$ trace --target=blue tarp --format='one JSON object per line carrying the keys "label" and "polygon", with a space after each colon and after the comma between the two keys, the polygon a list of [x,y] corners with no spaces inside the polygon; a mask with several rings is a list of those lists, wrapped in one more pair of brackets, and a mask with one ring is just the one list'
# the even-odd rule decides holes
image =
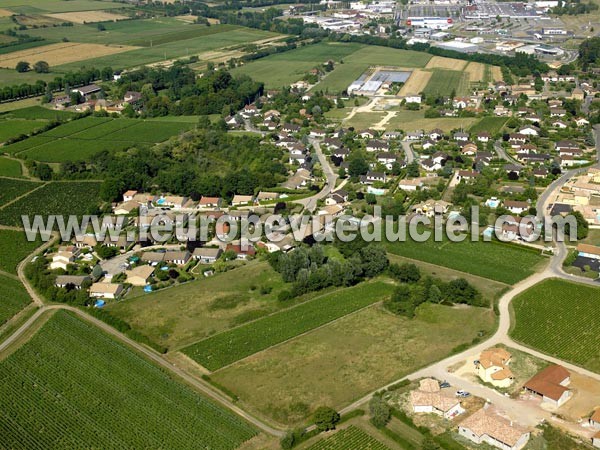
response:
{"label": "blue tarp", "polygon": [[103,300],[97,300],[95,303],[95,307],[97,308],[101,308],[105,305],[105,301]]}

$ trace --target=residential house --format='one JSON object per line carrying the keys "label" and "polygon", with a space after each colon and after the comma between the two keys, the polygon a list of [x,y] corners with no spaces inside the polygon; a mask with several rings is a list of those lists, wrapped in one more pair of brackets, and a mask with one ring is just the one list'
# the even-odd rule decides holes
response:
{"label": "residential house", "polygon": [[589,125],[591,123],[586,119],[581,117],[575,119],[575,122],[578,127],[584,127]]}
{"label": "residential house", "polygon": [[449,155],[446,153],[439,151],[431,155],[431,159],[436,163],[438,163],[442,165],[449,159]]}
{"label": "residential house", "polygon": [[581,244],[581,243],[577,245],[578,256],[587,258],[600,261],[600,247],[589,244]]}
{"label": "residential house", "polygon": [[149,251],[145,252],[143,252],[141,256],[141,261],[148,264],[155,265],[164,261],[165,259],[165,252]]}
{"label": "residential house", "polygon": [[503,450],[519,450],[525,447],[530,437],[530,432],[525,429],[493,411],[489,408],[484,407],[479,410],[460,423],[458,430],[459,435],[477,444],[488,444]]}
{"label": "residential house", "polygon": [[343,204],[347,202],[348,198],[348,193],[344,190],[340,189],[338,190],[333,192],[329,194],[327,198],[325,200],[325,204],[329,206],[330,205]]}
{"label": "residential house", "polygon": [[102,282],[100,283],[94,283],[90,288],[89,293],[90,297],[94,298],[107,299],[116,299],[120,297],[123,293],[124,288],[122,284],[115,284]]}
{"label": "residential house", "polygon": [[377,136],[377,132],[373,131],[374,130],[366,129],[368,130],[363,130],[358,133],[358,136],[364,139],[373,139]]}
{"label": "residential house", "polygon": [[335,150],[332,153],[333,157],[334,156],[343,160],[350,154],[350,151],[348,149],[344,148],[339,148],[341,149]]}
{"label": "residential house", "polygon": [[134,286],[143,286],[147,285],[149,281],[155,270],[155,268],[151,266],[147,265],[142,265],[134,268],[130,270],[126,270],[125,273],[127,277],[125,282],[131,284]]}
{"label": "residential house", "polygon": [[200,209],[216,208],[220,208],[222,203],[222,198],[218,197],[214,197],[202,196],[199,202],[198,207]]}
{"label": "residential house", "polygon": [[551,118],[556,117],[565,117],[567,113],[565,109],[559,108],[550,108],[549,113],[550,111],[550,116]]}
{"label": "residential house", "polygon": [[555,128],[562,129],[566,129],[568,126],[564,121],[560,120],[555,120],[551,122],[551,125]]}
{"label": "residential house", "polygon": [[499,347],[495,347],[483,351],[475,364],[477,374],[481,380],[494,386],[502,388],[506,388],[514,381],[514,375],[508,366],[511,360],[511,354],[505,349]]}
{"label": "residential house", "polygon": [[542,402],[547,403],[558,408],[572,397],[572,391],[567,387],[570,383],[570,372],[562,366],[554,364],[547,367],[539,372],[524,384],[524,389],[533,394],[542,398]]}
{"label": "residential house", "polygon": [[123,201],[126,202],[134,201],[135,196],[139,193],[138,192],[137,190],[127,190],[123,195]]}
{"label": "residential house", "polygon": [[76,235],[72,241],[74,245],[78,248],[92,248],[96,246],[98,242],[96,236],[93,234],[87,234],[83,235]]}
{"label": "residential house", "polygon": [[430,139],[427,139],[422,142],[421,147],[425,150],[427,150],[435,146],[436,144],[436,142]]}
{"label": "residential house", "polygon": [[580,150],[579,146],[576,142],[569,140],[562,140],[555,143],[555,149],[558,153],[565,152],[571,150]]}
{"label": "residential house", "polygon": [[494,111],[494,115],[500,117],[510,116],[511,110],[502,105],[496,105]]}
{"label": "residential house", "polygon": [[188,263],[191,257],[190,251],[185,250],[183,251],[167,251],[164,255],[164,261],[168,263],[177,265],[182,266]]}
{"label": "residential house", "polygon": [[287,189],[300,189],[304,187],[312,180],[311,173],[308,169],[300,168],[285,182],[281,185]]}
{"label": "residential house", "polygon": [[529,210],[530,205],[529,203],[524,201],[519,201],[507,200],[505,201],[504,202],[504,207],[512,213],[518,215]]}
{"label": "residential house", "polygon": [[475,179],[480,175],[479,173],[475,171],[463,170],[458,170],[456,174],[456,181],[460,182],[461,181],[470,181]]}
{"label": "residential house", "polygon": [[461,131],[457,132],[455,132],[453,136],[454,140],[460,142],[467,142],[469,139],[469,134],[465,132]]}
{"label": "residential house", "polygon": [[80,254],[80,249],[74,246],[65,246],[63,247],[59,247],[58,252],[52,256],[52,260],[49,266],[51,270],[60,268],[64,270],[67,270],[69,264],[74,263]]}
{"label": "residential house", "polygon": [[517,148],[521,145],[525,144],[526,143],[528,139],[526,135],[519,133],[511,133],[510,135],[509,133],[509,138],[508,142],[513,148]]}
{"label": "residential house", "polygon": [[91,85],[88,85],[72,89],[71,92],[77,92],[83,97],[87,99],[87,97],[97,93],[101,92],[102,88],[94,84],[89,84]]}
{"label": "residential house", "polygon": [[368,152],[383,151],[387,151],[389,150],[389,146],[388,142],[379,140],[369,140],[366,145],[366,149]]}
{"label": "residential house", "polygon": [[426,171],[431,172],[437,171],[442,169],[443,165],[439,162],[434,161],[431,157],[427,159],[421,160],[421,165]]}
{"label": "residential house", "polygon": [[218,260],[222,253],[222,248],[213,248],[201,247],[195,249],[193,253],[193,258],[204,264],[212,264]]}
{"label": "residential house", "polygon": [[256,201],[257,203],[275,200],[279,198],[279,194],[274,192],[270,192],[262,191],[257,194]]}
{"label": "residential house", "polygon": [[325,130],[317,129],[311,129],[310,132],[310,136],[313,137],[320,138],[324,138],[326,135],[327,134]]}
{"label": "residential house", "polygon": [[534,177],[539,178],[544,178],[548,176],[549,171],[545,168],[537,168],[533,170],[533,173]]}
{"label": "residential house", "polygon": [[471,142],[467,142],[462,146],[461,153],[464,155],[468,156],[472,156],[476,154],[478,149],[476,144],[475,144]]}
{"label": "residential house", "polygon": [[414,103],[421,104],[422,100],[422,99],[421,95],[415,94],[410,94],[405,97],[405,102],[408,103]]}
{"label": "residential house", "polygon": [[595,434],[592,438],[592,445],[595,447],[600,448],[600,430],[599,432]]}
{"label": "residential house", "polygon": [[251,195],[240,195],[236,194],[232,199],[231,204],[233,206],[240,206],[252,204],[253,198]]}
{"label": "residential house", "polygon": [[382,172],[380,172],[368,171],[366,175],[365,176],[361,176],[361,178],[360,182],[363,184],[371,184],[375,182],[381,182],[385,183],[387,179],[386,174]]}
{"label": "residential house", "polygon": [[491,138],[491,134],[487,132],[481,132],[477,134],[477,141],[487,143]]}
{"label": "residential house", "polygon": [[537,127],[532,125],[528,125],[520,129],[519,132],[520,134],[528,136],[538,136],[540,131],[541,130]]}
{"label": "residential house", "polygon": [[424,133],[423,130],[414,130],[416,131],[408,132],[406,135],[406,140],[420,140],[424,137]]}
{"label": "residential house", "polygon": [[398,184],[398,188],[403,190],[406,191],[416,191],[417,189],[422,187],[423,185],[422,181],[419,179],[402,179],[404,180],[400,180]]}
{"label": "residential house", "polygon": [[462,407],[459,400],[450,392],[441,390],[438,381],[433,379],[422,379],[420,383],[419,389],[411,391],[410,396],[411,405],[414,413],[429,413],[438,415],[447,419],[451,419],[461,414],[465,411]]}
{"label": "residential house", "polygon": [[430,139],[435,141],[443,138],[444,134],[442,130],[438,128],[431,130],[428,135]]}
{"label": "residential house", "polygon": [[91,282],[91,278],[86,275],[60,275],[56,277],[55,284],[56,287],[63,288],[81,290],[83,286],[87,283]]}
{"label": "residential house", "polygon": [[236,258],[239,260],[246,260],[250,258],[255,256],[256,252],[255,248],[251,245],[246,245],[244,246],[240,244],[228,244],[225,251],[232,251],[236,253]]}
{"label": "residential house", "polygon": [[393,163],[397,162],[398,158],[397,155],[391,152],[382,152],[377,155],[377,161],[385,166],[389,170],[393,169],[392,168]]}
{"label": "residential house", "polygon": [[132,213],[137,211],[140,206],[138,202],[131,200],[132,201],[128,201],[121,203],[115,207],[113,211],[115,215],[128,215]]}
{"label": "residential house", "polygon": [[343,144],[341,140],[337,138],[325,138],[323,141],[322,145],[328,149],[331,150],[337,150],[342,148]]}
{"label": "residential house", "polygon": [[285,123],[282,127],[282,130],[289,133],[296,133],[300,132],[301,128],[299,125],[289,123]]}
{"label": "residential house", "polygon": [[589,424],[592,428],[596,430],[600,430],[600,407],[596,409],[592,415],[589,420]]}
{"label": "residential house", "polygon": [[413,206],[412,209],[415,214],[425,216],[431,218],[435,216],[442,216],[447,213],[449,208],[453,204],[440,200],[429,199],[425,201]]}

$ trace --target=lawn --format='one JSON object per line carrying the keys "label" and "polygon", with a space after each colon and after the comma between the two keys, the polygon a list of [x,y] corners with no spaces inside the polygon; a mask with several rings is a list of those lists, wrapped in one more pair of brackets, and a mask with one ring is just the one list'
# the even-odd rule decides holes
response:
{"label": "lawn", "polygon": [[464,85],[468,86],[468,82],[465,82],[466,74],[461,71],[442,69],[434,69],[433,74],[430,79],[424,90],[425,95],[442,96],[449,96],[453,90],[458,95],[462,95],[464,90]]}
{"label": "lawn", "polygon": [[512,304],[515,314],[515,324],[510,334],[513,339],[550,355],[572,362],[600,374],[600,288],[576,284],[563,280],[553,279],[541,282],[515,298]]}
{"label": "lawn", "polygon": [[383,300],[391,294],[392,286],[382,281],[364,283],[351,288],[341,289],[277,313],[210,337],[183,349],[182,352],[211,371],[217,370],[242,359],[351,313],[379,301]]}
{"label": "lawn", "polygon": [[3,380],[0,390],[0,423],[4,423],[2,438],[3,447],[12,448],[172,448],[198,448],[199,442],[204,447],[214,449],[235,449],[257,433],[252,427],[233,414],[175,380],[167,373],[93,326],[64,311],[57,311],[26,344],[0,363],[0,376]]}
{"label": "lawn", "polygon": [[[150,294],[141,294],[134,298],[128,298],[124,301],[107,305],[107,311],[125,321],[155,342],[172,349],[188,345],[249,320],[257,318],[288,306],[277,301],[277,294],[286,286],[280,275],[265,262],[254,261],[244,266],[210,277]],[[225,307],[226,302],[233,297],[237,298],[235,304]],[[271,291],[261,295],[261,288]]]}
{"label": "lawn", "polygon": [[411,111],[403,109],[397,112],[395,116],[386,124],[386,129],[391,130],[399,129],[410,132],[415,130],[422,129],[427,131],[432,129],[439,128],[446,132],[460,128],[465,128],[479,120],[476,118],[451,118],[447,117],[431,118],[425,118],[425,110]]}
{"label": "lawn", "polygon": [[406,242],[386,242],[388,252],[395,254],[468,273],[507,284],[513,284],[533,274],[540,266],[544,260],[540,253],[517,245],[482,241],[472,242],[468,236],[463,242],[451,242],[444,236],[443,242],[435,242],[433,235],[424,242],[417,242],[407,237]]}
{"label": "lawn", "polygon": [[183,122],[171,121],[154,121],[150,122],[139,120],[122,118],[116,119],[92,117],[86,117],[81,119],[68,122],[41,134],[8,146],[7,151],[12,154],[19,154],[33,160],[58,163],[66,161],[88,160],[94,155],[104,150],[119,150],[140,144],[153,144],[163,141],[184,131],[193,128],[194,124],[185,118]]}
{"label": "lawn", "polygon": [[0,270],[13,274],[17,274],[17,267],[19,263],[36,249],[42,243],[39,239],[32,242],[28,241],[24,232],[15,230],[0,230],[0,254],[3,256],[0,259]]}
{"label": "lawn", "polygon": [[385,113],[381,112],[358,112],[349,119],[344,122],[344,126],[349,127],[353,127],[357,130],[361,130],[373,127],[373,126],[379,122],[385,117]]}
{"label": "lawn", "polygon": [[[16,180],[0,177],[0,208],[7,203],[32,190],[41,185],[41,183],[25,180]],[[2,160],[0,160],[0,167],[2,167]],[[7,161],[13,162],[14,161],[4,159]]]}
{"label": "lawn", "polygon": [[0,325],[2,325],[31,302],[31,300],[27,292],[21,283],[21,282],[10,277],[0,274],[0,282],[2,289],[0,292]]}
{"label": "lawn", "polygon": [[502,128],[508,119],[504,117],[485,117],[470,127],[469,132],[476,133],[486,131],[492,134],[498,133]]}
{"label": "lawn", "polygon": [[[46,82],[53,80],[56,76],[56,74],[50,73],[44,73],[40,74],[33,71],[22,73],[20,73],[13,69],[4,68],[0,68],[0,89],[9,86],[19,85],[24,83],[35,84],[38,80],[42,80]],[[10,47],[11,51],[24,50],[33,47],[32,45],[28,46],[18,46]],[[44,44],[49,44],[49,42],[44,42]]]}
{"label": "lawn", "polygon": [[100,182],[51,182],[32,193],[1,209],[0,210],[0,224],[11,226],[22,226],[22,215],[28,216],[31,222],[36,215],[44,217],[51,215],[60,215],[66,218],[70,215],[81,216],[85,214],[91,214],[97,211],[99,203]]}
{"label": "lawn", "polygon": [[307,450],[354,450],[358,449],[369,450],[389,450],[389,448],[357,427],[353,426],[349,426],[349,427],[339,431],[332,435],[321,440],[307,448]]}
{"label": "lawn", "polygon": [[278,346],[257,354],[211,375],[214,380],[230,389],[240,397],[240,402],[246,407],[286,425],[292,425],[304,421],[317,406],[326,405],[339,409],[386,384],[450,354],[457,345],[471,343],[480,331],[489,336],[494,327],[493,313],[488,309],[424,304],[418,309],[416,318],[410,319],[393,315],[378,306],[368,308]]}
{"label": "lawn", "polygon": [[22,172],[21,165],[18,161],[9,159],[5,157],[0,157],[0,177],[11,177],[18,178],[22,177]]}

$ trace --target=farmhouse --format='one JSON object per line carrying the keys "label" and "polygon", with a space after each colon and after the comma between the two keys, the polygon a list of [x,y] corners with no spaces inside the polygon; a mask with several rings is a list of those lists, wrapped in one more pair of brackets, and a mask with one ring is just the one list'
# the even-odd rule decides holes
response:
{"label": "farmhouse", "polygon": [[563,366],[557,365],[551,365],[541,371],[525,383],[524,388],[533,394],[542,398],[542,402],[547,403],[556,407],[559,407],[571,398],[572,394],[571,390],[566,387],[570,384],[570,373]]}
{"label": "farmhouse", "polygon": [[98,86],[94,84],[89,84],[91,85],[84,86],[77,88],[71,90],[71,92],[76,92],[80,94],[81,96],[86,97],[93,94],[100,92],[102,89]]}
{"label": "farmhouse", "polygon": [[125,273],[127,277],[126,282],[135,286],[145,286],[150,278],[154,272],[155,268],[148,265],[142,265],[126,271]]}
{"label": "farmhouse", "polygon": [[441,390],[438,381],[433,379],[425,379],[420,381],[420,388],[410,392],[410,400],[412,407],[414,413],[432,413],[443,417],[447,419],[451,419],[465,412],[458,399],[450,393]]}
{"label": "farmhouse", "polygon": [[123,291],[123,285],[119,284],[106,283],[102,282],[103,283],[94,283],[90,288],[89,294],[91,298],[112,299],[116,299],[122,295]]}
{"label": "farmhouse", "polygon": [[463,421],[459,426],[458,433],[462,436],[477,444],[485,443],[503,450],[518,450],[523,448],[529,440],[530,434],[526,429],[501,416],[488,408],[484,407]]}
{"label": "farmhouse", "polygon": [[504,388],[510,386],[514,379],[514,375],[508,367],[511,359],[511,354],[503,348],[495,347],[483,351],[480,356],[478,361],[475,362],[477,374],[482,381],[489,383],[497,387]]}

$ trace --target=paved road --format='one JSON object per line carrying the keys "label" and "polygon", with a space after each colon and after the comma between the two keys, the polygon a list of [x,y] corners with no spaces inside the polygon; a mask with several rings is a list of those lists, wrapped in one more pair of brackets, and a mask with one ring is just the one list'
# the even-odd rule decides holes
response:
{"label": "paved road", "polygon": [[526,166],[520,163],[515,159],[510,156],[498,141],[497,141],[495,142],[494,143],[494,147],[496,152],[500,158],[506,160],[508,163],[513,164],[522,168]]}
{"label": "paved road", "polygon": [[411,144],[418,141],[408,141],[404,140],[401,142],[405,156],[405,162],[408,164],[412,163],[416,158],[414,150],[411,148]]}
{"label": "paved road", "polygon": [[323,173],[326,179],[326,183],[321,190],[313,196],[298,200],[295,202],[303,205],[305,210],[312,212],[316,209],[318,200],[324,199],[326,197],[335,190],[338,175],[331,166],[327,158],[323,153],[320,145],[320,141],[315,138],[309,137],[308,140],[315,150],[318,159],[321,165]]}

